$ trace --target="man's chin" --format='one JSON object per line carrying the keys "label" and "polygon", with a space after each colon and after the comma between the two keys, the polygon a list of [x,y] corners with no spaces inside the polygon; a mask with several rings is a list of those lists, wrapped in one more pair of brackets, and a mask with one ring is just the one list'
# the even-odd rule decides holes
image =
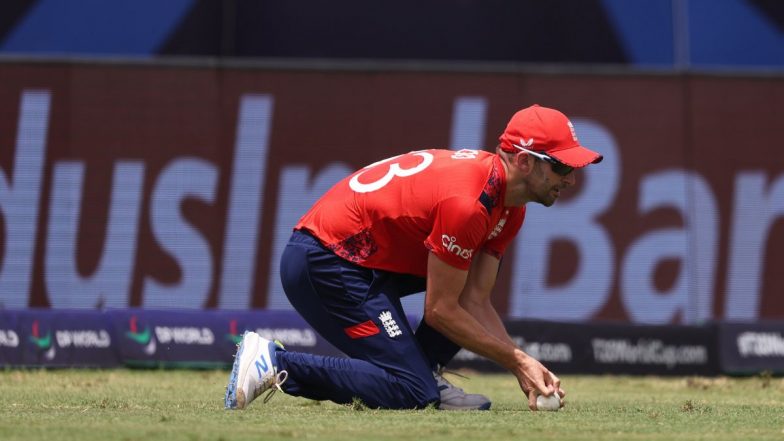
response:
{"label": "man's chin", "polygon": [[550,207],[551,206],[555,203],[556,199],[557,198],[540,198],[536,201],[540,204],[546,207]]}

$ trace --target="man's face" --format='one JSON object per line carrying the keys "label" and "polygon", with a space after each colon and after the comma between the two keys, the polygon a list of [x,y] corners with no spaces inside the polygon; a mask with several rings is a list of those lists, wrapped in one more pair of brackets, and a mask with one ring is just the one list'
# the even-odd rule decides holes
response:
{"label": "man's face", "polygon": [[535,159],[534,167],[528,178],[528,185],[530,196],[532,201],[537,202],[547,207],[551,206],[557,200],[560,195],[560,191],[575,184],[575,170],[564,176],[554,173],[550,164],[543,160]]}

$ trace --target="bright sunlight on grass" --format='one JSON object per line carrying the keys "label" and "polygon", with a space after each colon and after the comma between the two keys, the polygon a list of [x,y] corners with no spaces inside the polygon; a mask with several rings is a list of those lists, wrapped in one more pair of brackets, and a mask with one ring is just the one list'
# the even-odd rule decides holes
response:
{"label": "bright sunlight on grass", "polygon": [[111,371],[72,370],[28,371],[7,370],[0,373],[0,439],[5,440],[231,440],[313,439],[322,440],[515,440],[686,440],[699,439],[722,440],[784,439],[784,380],[767,376],[748,378],[676,378],[596,376],[563,376],[563,385],[568,394],[566,407],[560,412],[530,412],[513,376],[501,374],[469,374],[469,379],[450,377],[453,382],[471,392],[484,393],[493,400],[492,411],[450,412],[428,409],[420,411],[385,411],[368,409],[361,405],[344,406],[311,401],[278,393],[267,405],[258,400],[245,411],[224,411],[223,394],[228,372],[218,371],[115,370]]}

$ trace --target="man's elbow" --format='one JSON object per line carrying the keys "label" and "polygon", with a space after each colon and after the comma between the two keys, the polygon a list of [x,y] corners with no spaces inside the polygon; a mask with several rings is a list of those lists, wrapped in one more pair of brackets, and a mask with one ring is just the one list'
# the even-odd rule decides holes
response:
{"label": "man's elbow", "polygon": [[437,331],[442,332],[448,319],[448,315],[445,311],[445,307],[437,305],[433,305],[431,306],[426,306],[424,312],[423,320],[424,320],[426,324]]}

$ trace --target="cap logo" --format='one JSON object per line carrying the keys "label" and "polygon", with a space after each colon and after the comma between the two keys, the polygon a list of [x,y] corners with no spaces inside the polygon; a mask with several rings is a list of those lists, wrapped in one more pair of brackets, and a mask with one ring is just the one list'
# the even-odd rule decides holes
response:
{"label": "cap logo", "polygon": [[572,137],[575,142],[579,142],[578,141],[575,130],[573,125],[570,120],[569,122],[567,119],[567,123],[571,133]]}
{"label": "cap logo", "polygon": [[[531,137],[527,142],[522,138],[520,138],[520,142],[522,147],[530,147],[533,145],[534,141],[533,137],[532,139]],[[574,131],[571,132],[574,133]]]}

